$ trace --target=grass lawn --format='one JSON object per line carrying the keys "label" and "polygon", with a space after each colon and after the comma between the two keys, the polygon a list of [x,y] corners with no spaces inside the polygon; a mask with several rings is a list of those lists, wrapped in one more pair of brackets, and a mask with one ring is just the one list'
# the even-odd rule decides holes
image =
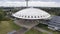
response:
{"label": "grass lawn", "polygon": [[[1,21],[1,23],[0,23],[0,34],[7,34],[9,32],[13,31],[13,30],[19,30],[21,27],[15,24],[12,21]],[[25,33],[25,34],[44,34],[42,32],[40,32],[34,29],[32,29]],[[47,30],[47,31],[50,31],[53,32],[54,34],[59,34],[60,32],[57,32],[57,31],[52,31],[52,30],[47,29],[47,26],[43,26],[40,24],[41,26],[40,27]],[[42,26],[42,27],[41,26]],[[45,33],[44,33],[45,34]]]}
{"label": "grass lawn", "polygon": [[[15,30],[19,30],[21,27],[15,24],[11,21],[1,21],[0,26],[0,34],[7,34],[7,33],[12,31]],[[42,33],[36,30],[32,29],[27,32],[25,33],[28,34],[40,34]]]}
{"label": "grass lawn", "polygon": [[60,34],[60,32],[59,31],[55,31],[48,29],[48,26],[40,23],[40,24],[36,26],[39,26],[41,28],[53,33],[54,34]]}
{"label": "grass lawn", "polygon": [[42,32],[40,32],[34,29],[31,29],[31,30],[25,33],[26,34],[42,34]]}
{"label": "grass lawn", "polygon": [[1,21],[0,26],[0,34],[8,34],[6,33],[11,31],[20,29],[21,28],[13,23],[11,22],[13,21]]}

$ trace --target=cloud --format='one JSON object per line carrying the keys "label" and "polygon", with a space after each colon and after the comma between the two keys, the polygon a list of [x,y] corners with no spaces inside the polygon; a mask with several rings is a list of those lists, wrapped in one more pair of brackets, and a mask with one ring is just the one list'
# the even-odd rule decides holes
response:
{"label": "cloud", "polygon": [[[51,2],[60,2],[60,0],[28,0],[31,1],[40,1]],[[26,1],[24,0],[0,0],[1,1]]]}
{"label": "cloud", "polygon": [[[38,7],[60,7],[60,1],[59,3],[57,2],[48,2],[36,1],[29,1],[28,6],[31,7],[29,6],[35,7],[33,6]],[[0,6],[9,7],[19,7],[24,6],[25,7],[26,6],[26,2],[14,1],[16,2],[7,1],[5,2],[0,2]],[[3,3],[3,4],[2,5],[2,3]]]}
{"label": "cloud", "polygon": [[33,6],[44,7],[60,7],[59,3],[60,5],[60,3],[52,2],[29,2],[29,6]]}

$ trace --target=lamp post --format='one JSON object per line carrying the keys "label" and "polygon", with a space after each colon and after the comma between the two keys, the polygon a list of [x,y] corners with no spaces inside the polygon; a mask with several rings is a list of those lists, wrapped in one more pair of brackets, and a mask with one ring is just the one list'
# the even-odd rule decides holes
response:
{"label": "lamp post", "polygon": [[25,0],[26,2],[26,7],[28,7],[28,1],[30,0]]}

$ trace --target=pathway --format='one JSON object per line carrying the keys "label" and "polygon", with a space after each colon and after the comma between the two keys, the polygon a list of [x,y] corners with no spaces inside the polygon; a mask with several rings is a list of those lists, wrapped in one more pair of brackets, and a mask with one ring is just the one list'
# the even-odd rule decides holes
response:
{"label": "pathway", "polygon": [[26,33],[29,29],[22,27],[21,29],[14,33],[12,34],[25,34],[25,31]]}

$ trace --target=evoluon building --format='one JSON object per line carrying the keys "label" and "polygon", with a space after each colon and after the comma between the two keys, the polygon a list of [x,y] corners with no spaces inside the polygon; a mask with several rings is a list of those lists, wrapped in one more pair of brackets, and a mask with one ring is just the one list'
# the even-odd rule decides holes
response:
{"label": "evoluon building", "polygon": [[[21,10],[13,14],[12,14],[13,17],[15,17],[15,21],[14,22],[16,24],[20,26],[24,27],[22,30],[24,30],[24,28],[27,30],[25,32],[23,31],[23,33],[27,32],[28,30],[31,29],[32,27],[34,27],[40,23],[41,20],[46,20],[49,19],[52,16],[48,13],[47,12],[37,8],[26,8],[26,9]],[[19,31],[19,33],[22,33]],[[17,34],[18,32],[15,32]],[[27,29],[26,28],[27,28]]]}
{"label": "evoluon building", "polygon": [[[60,23],[59,23],[60,22],[59,19],[60,19],[60,16],[54,16],[51,18],[51,15],[45,11],[44,11],[40,9],[37,9],[37,8],[26,8],[26,9],[21,10],[11,15],[17,18],[16,18],[21,20],[21,19],[24,19],[22,21],[25,20],[25,21],[29,21],[30,20],[30,22],[29,23],[31,23],[32,25],[36,23],[34,23],[32,24],[32,22],[31,21],[34,21],[35,20],[37,22],[41,23],[41,21],[43,20],[43,24],[47,24],[49,29],[52,29],[52,30],[59,30],[60,29],[60,25],[59,25]],[[47,20],[50,19],[49,21],[46,22],[44,20]],[[31,26],[30,28],[33,27]],[[51,19],[50,18],[51,18]],[[29,26],[28,26],[29,27]]]}
{"label": "evoluon building", "polygon": [[41,10],[42,9],[32,8],[27,8],[22,10],[21,10],[17,12],[14,14],[13,15],[14,17],[24,19],[48,19],[51,15],[45,11]]}

